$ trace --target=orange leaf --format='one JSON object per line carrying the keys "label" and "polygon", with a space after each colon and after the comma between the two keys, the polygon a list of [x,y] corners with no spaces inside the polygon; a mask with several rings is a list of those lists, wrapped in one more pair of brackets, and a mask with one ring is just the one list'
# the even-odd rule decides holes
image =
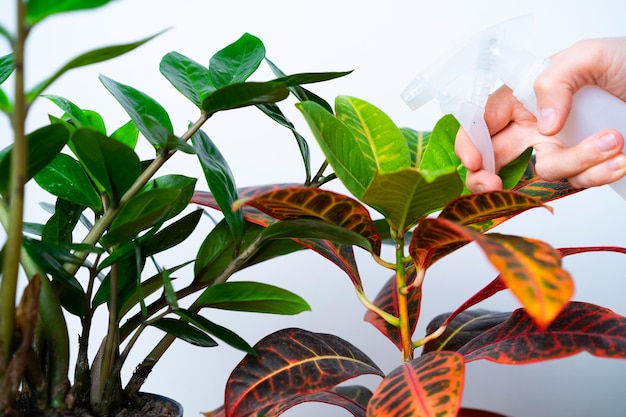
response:
{"label": "orange leaf", "polygon": [[356,200],[341,194],[313,187],[300,187],[296,186],[274,190],[249,198],[236,201],[232,209],[237,209],[243,205],[249,205],[275,218],[282,220],[301,218],[316,218],[336,225],[360,234],[369,240],[375,253],[380,255],[381,239],[367,208]]}
{"label": "orange leaf", "polygon": [[389,417],[398,415],[431,417],[440,416],[456,416],[460,407],[464,378],[464,365],[463,356],[455,352],[445,351],[438,351],[426,354],[410,362],[403,364],[391,372],[378,387],[370,401],[367,412],[367,417]]}

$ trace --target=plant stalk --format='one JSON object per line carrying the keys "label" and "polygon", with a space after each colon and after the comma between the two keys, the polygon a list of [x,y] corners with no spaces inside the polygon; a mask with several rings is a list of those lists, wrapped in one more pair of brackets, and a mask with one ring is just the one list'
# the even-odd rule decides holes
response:
{"label": "plant stalk", "polygon": [[395,236],[396,262],[396,290],[398,293],[398,309],[400,325],[400,330],[402,346],[402,354],[404,362],[410,362],[413,358],[413,354],[414,350],[411,338],[410,325],[407,296],[404,291],[407,284],[406,281],[406,273],[404,255],[404,242],[402,236]]}
{"label": "plant stalk", "polygon": [[20,259],[20,252],[22,245],[22,234],[24,203],[24,188],[27,172],[27,144],[25,132],[26,107],[25,96],[24,67],[24,51],[27,33],[25,25],[26,9],[25,1],[16,0],[17,11],[16,24],[17,36],[13,43],[15,70],[15,103],[12,118],[14,137],[11,164],[11,176],[9,197],[10,213],[3,263],[2,280],[0,284],[0,355],[4,365],[8,363],[11,355],[15,325],[15,316],[16,296]]}

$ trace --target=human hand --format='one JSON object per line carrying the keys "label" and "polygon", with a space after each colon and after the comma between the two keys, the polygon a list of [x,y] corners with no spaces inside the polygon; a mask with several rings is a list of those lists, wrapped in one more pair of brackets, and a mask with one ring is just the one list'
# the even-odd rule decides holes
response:
{"label": "human hand", "polygon": [[[546,180],[568,178],[573,185],[581,188],[606,184],[618,180],[626,174],[626,155],[620,154],[625,140],[620,132],[609,129],[598,132],[569,149],[554,136],[560,131],[570,111],[573,94],[584,85],[595,85],[611,93],[622,100],[626,100],[626,37],[587,40],[579,42],[552,57],[552,63],[537,79],[534,86],[538,108],[537,118],[525,109],[513,96],[510,89],[504,86],[490,96],[485,109],[485,120],[492,136],[497,170],[509,163],[529,147],[535,148],[537,175]],[[464,131],[460,128],[455,145],[455,151],[468,171],[466,183],[471,192],[502,189],[502,183],[498,176],[481,169],[482,161],[480,154]]]}

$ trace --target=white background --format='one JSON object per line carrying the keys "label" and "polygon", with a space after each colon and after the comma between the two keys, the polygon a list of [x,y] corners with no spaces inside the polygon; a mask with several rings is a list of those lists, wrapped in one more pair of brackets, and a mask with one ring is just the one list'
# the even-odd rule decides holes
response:
{"label": "white background", "polygon": [[[28,82],[31,86],[80,53],[96,47],[136,40],[169,27],[169,31],[127,56],[68,73],[48,90],[103,114],[110,132],[126,121],[128,117],[98,81],[99,73],[148,93],[168,110],[178,134],[199,114],[158,72],[159,59],[172,49],[206,65],[212,54],[248,31],[265,41],[268,57],[286,72],[355,70],[352,75],[311,88],[331,102],[337,94],[347,94],[370,101],[388,113],[398,125],[429,130],[441,115],[434,103],[412,113],[398,97],[403,88],[425,66],[476,31],[511,17],[533,12],[535,25],[527,47],[539,56],[547,56],[584,37],[623,36],[626,7],[621,0],[569,1],[532,0],[520,1],[357,1],[198,1],[123,0],[98,10],[50,18],[33,30],[28,45]],[[583,355],[531,366],[504,366],[481,362],[468,364],[464,405],[491,409],[517,417],[556,416],[626,416],[626,362]],[[400,354],[383,336],[362,320],[364,310],[355,297],[348,278],[334,266],[313,254],[301,253],[248,270],[233,279],[258,280],[285,287],[305,297],[314,311],[291,317],[210,312],[209,318],[236,331],[252,344],[265,335],[283,327],[297,327],[340,335],[363,350],[387,373],[399,364]],[[299,157],[291,135],[252,108],[216,115],[204,128],[228,159],[239,186],[303,180]],[[553,203],[554,214],[538,209],[499,227],[496,231],[544,239],[555,247],[593,245],[626,245],[626,203],[605,186]],[[243,354],[227,346],[203,350],[177,341],[157,366],[144,388],[180,400],[190,417],[221,405],[226,377]],[[451,310],[496,276],[476,247],[467,247],[433,267],[427,274],[421,320],[416,335],[422,335],[427,322],[438,313]],[[626,259],[618,254],[592,254],[564,259],[577,284],[575,299],[597,303],[626,315],[624,274]],[[367,254],[358,253],[366,292],[373,298],[390,274],[375,265]],[[207,188],[195,159],[178,155],[164,170],[199,177],[199,189]],[[348,416],[345,410],[324,405],[294,407],[286,415]],[[41,99],[31,110],[29,131],[46,122],[47,113],[60,114],[55,107]],[[159,260],[169,267],[188,259],[208,230],[208,224],[188,244],[188,249]],[[50,197],[32,192],[28,193],[28,220],[44,221],[37,202]],[[508,294],[500,294],[483,304],[487,308],[511,310],[519,306]],[[126,378],[135,363],[160,336],[155,331],[147,336],[125,373]],[[290,100],[282,108],[308,138],[312,137]],[[12,29],[13,2],[0,0],[2,24]],[[0,148],[9,144],[11,136],[7,118],[0,118]],[[375,387],[379,378],[367,377],[358,382]],[[268,79],[272,76],[265,67],[254,79]],[[312,140],[315,168],[322,160]],[[8,52],[8,45],[1,44],[0,55]],[[74,336],[78,331],[74,320],[70,320]]]}

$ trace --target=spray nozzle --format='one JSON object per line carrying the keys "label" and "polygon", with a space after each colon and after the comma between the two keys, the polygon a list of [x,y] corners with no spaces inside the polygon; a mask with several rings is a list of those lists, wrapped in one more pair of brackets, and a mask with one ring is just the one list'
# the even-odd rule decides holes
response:
{"label": "spray nozzle", "polygon": [[[488,96],[499,79],[515,90],[524,90],[515,95],[526,105],[520,96],[528,93],[528,84],[532,94],[532,83],[539,70],[536,58],[523,50],[521,46],[530,30],[532,19],[529,15],[512,19],[486,29],[472,36],[469,41],[459,48],[443,56],[423,72],[403,91],[402,98],[414,111],[433,98],[437,99],[443,112],[455,116],[483,157],[483,167],[490,172],[495,173],[495,165],[491,138],[484,119],[484,109]],[[531,93],[530,101],[535,98]]]}

